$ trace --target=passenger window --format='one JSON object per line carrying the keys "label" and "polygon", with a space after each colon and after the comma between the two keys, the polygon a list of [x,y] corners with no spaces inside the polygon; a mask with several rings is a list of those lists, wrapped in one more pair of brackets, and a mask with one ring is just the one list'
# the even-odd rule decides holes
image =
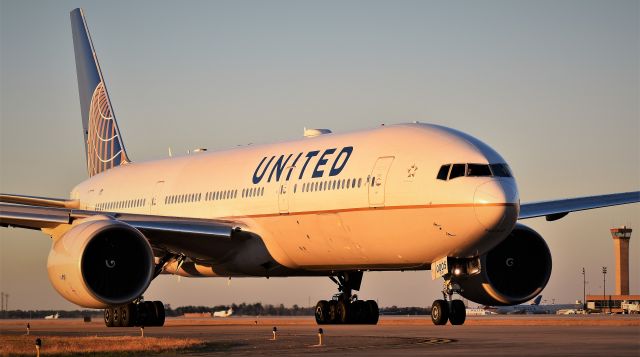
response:
{"label": "passenger window", "polygon": [[445,165],[442,165],[439,171],[438,170],[437,179],[440,180],[444,180],[446,181],[448,176],[449,170],[451,165],[449,164]]}
{"label": "passenger window", "polygon": [[467,176],[477,177],[482,176],[491,176],[491,170],[489,169],[489,165],[479,164],[468,164],[467,167]]}
{"label": "passenger window", "polygon": [[465,164],[453,164],[451,170],[449,177],[449,179],[452,179],[466,175],[465,174]]}

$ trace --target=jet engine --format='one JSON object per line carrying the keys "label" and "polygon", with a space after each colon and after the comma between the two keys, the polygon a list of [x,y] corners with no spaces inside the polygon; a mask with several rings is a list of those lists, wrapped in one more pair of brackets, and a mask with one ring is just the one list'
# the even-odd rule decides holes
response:
{"label": "jet engine", "polygon": [[535,297],[544,289],[551,275],[552,263],[551,253],[544,239],[535,231],[528,227],[518,224],[507,238],[487,253],[479,258],[480,273],[455,279],[462,289],[461,296],[478,303],[488,305],[513,305],[525,302]]}
{"label": "jet engine", "polygon": [[47,263],[48,274],[54,288],[66,299],[78,305],[89,308],[101,308],[129,303],[140,296],[148,287],[153,277],[154,269],[153,253],[150,245],[142,233],[128,224],[103,217],[95,217],[74,226],[63,235],[54,241]]}

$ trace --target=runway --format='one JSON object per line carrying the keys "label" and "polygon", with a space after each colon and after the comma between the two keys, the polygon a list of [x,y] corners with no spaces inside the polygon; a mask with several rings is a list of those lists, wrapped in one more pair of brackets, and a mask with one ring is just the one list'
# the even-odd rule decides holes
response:
{"label": "runway", "polygon": [[[347,354],[357,356],[425,355],[513,356],[518,355],[535,356],[568,355],[593,356],[638,356],[640,352],[640,316],[591,315],[587,316],[523,315],[519,316],[492,316],[470,317],[464,326],[432,326],[428,316],[411,317],[383,316],[378,326],[356,325],[323,325],[323,346],[318,346],[318,327],[311,317],[264,317],[260,318],[244,317],[234,317],[217,319],[188,319],[178,318],[168,319],[165,328],[145,328],[145,337],[194,338],[205,342],[204,346],[179,353],[191,356],[293,355],[322,356]],[[79,320],[61,320],[31,320],[31,336],[140,336],[139,328],[105,328],[100,320],[85,324]],[[0,321],[0,335],[24,335],[26,321],[18,320]],[[271,340],[274,325],[278,329],[276,341]]]}

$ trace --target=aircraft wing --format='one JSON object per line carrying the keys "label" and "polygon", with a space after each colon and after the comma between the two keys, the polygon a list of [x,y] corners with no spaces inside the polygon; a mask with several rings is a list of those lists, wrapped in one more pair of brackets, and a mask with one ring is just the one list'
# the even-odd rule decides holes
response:
{"label": "aircraft wing", "polygon": [[598,208],[626,204],[640,202],[640,191],[603,195],[573,198],[557,200],[535,202],[531,203],[524,203],[520,205],[520,210],[519,219],[525,219],[545,216],[547,221],[553,221],[562,218],[571,212]]}
{"label": "aircraft wing", "polygon": [[[4,203],[6,195],[0,195],[0,226],[32,229],[55,228],[61,225],[70,225],[77,220],[97,215],[126,223],[141,231],[149,241],[154,250],[159,253],[165,252],[180,253],[192,258],[209,260],[223,255],[239,242],[247,239],[248,235],[244,234],[241,223],[226,220],[210,219],[200,219],[111,212],[82,210],[78,209],[68,208],[10,203]],[[11,201],[16,201],[18,196],[12,196]],[[55,199],[51,202],[63,201]]]}
{"label": "aircraft wing", "polygon": [[32,196],[18,195],[4,194],[0,194],[0,202],[5,203],[9,203],[40,206],[49,207],[72,208],[79,208],[79,200],[61,199]]}

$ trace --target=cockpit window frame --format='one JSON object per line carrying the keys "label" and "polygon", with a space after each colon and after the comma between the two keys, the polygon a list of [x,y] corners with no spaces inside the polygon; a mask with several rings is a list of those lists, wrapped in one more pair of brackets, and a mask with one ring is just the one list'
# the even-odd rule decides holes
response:
{"label": "cockpit window frame", "polygon": [[[451,168],[449,173],[448,180],[452,180],[461,177],[465,177],[467,170],[467,164],[465,163],[453,163],[455,164],[451,164]],[[454,174],[454,170],[458,170],[460,167],[461,165],[462,167],[462,174],[453,177],[450,175]]]}

